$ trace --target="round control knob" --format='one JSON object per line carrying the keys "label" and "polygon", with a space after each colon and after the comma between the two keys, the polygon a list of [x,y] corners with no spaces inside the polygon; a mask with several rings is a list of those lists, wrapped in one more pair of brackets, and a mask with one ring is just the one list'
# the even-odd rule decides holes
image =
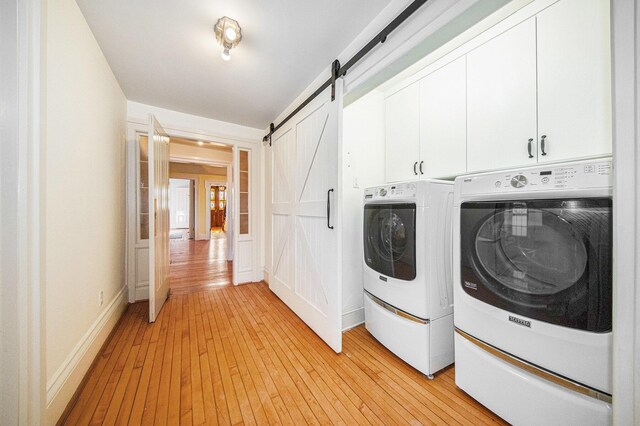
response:
{"label": "round control knob", "polygon": [[521,188],[527,185],[528,182],[526,177],[523,175],[515,175],[511,180],[511,186],[515,188]]}
{"label": "round control knob", "polygon": [[381,188],[379,192],[379,195],[383,197],[387,195],[387,190],[385,188]]}

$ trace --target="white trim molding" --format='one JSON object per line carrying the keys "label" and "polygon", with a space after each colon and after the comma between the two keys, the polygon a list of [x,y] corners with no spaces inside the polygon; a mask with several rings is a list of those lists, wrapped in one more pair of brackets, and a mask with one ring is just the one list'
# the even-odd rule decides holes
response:
{"label": "white trim molding", "polygon": [[365,319],[364,312],[364,306],[344,313],[342,315],[342,331],[344,332],[355,327],[360,325],[364,323]]}
{"label": "white trim molding", "polygon": [[613,423],[619,425],[640,424],[640,291],[638,287],[640,280],[640,154],[638,145],[640,116],[640,0],[612,0],[612,24],[613,88],[614,217],[613,235],[614,247],[613,340]]}
{"label": "white trim molding", "polygon": [[46,419],[58,419],[63,412],[106,340],[123,314],[128,304],[127,297],[127,287],[123,285],[116,295],[85,333],[58,369],[47,383],[46,398],[47,403],[46,414]]}

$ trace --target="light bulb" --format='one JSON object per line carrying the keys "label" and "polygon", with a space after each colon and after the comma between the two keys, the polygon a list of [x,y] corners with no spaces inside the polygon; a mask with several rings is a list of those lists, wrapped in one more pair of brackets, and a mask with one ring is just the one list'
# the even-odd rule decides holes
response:
{"label": "light bulb", "polygon": [[236,39],[237,35],[237,34],[234,28],[230,27],[227,27],[225,30],[225,37],[226,37],[228,41],[232,42]]}
{"label": "light bulb", "polygon": [[229,61],[231,57],[230,58],[230,53],[228,48],[225,48],[221,54],[222,59],[226,61]]}
{"label": "light bulb", "polygon": [[201,146],[203,145],[203,141],[198,141],[198,145]]}

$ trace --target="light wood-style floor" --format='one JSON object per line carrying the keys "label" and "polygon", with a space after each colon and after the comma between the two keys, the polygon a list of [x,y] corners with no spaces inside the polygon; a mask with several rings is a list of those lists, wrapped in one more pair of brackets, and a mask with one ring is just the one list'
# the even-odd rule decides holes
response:
{"label": "light wood-style floor", "polygon": [[232,262],[227,260],[226,234],[219,229],[211,232],[211,240],[170,240],[170,288],[172,294],[185,293],[204,288],[224,286],[232,283]]}
{"label": "light wood-style floor", "polygon": [[344,333],[343,354],[337,355],[270,291],[265,283],[227,286],[171,296],[154,324],[147,324],[147,303],[131,305],[92,368],[75,404],[63,423],[68,425],[89,424],[262,424],[462,424],[471,425],[503,422],[455,386],[453,367],[440,372],[432,382],[401,361],[381,345],[361,326]]}

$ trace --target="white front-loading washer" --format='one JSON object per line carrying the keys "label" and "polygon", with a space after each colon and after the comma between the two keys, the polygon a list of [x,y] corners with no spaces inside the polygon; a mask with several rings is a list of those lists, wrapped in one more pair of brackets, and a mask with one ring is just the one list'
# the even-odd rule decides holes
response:
{"label": "white front-loading washer", "polygon": [[454,217],[454,273],[456,382],[458,386],[509,422],[517,424],[607,424],[611,423],[612,277],[612,164],[609,158],[465,176],[456,179]]}
{"label": "white front-loading washer", "polygon": [[429,376],[453,362],[453,323],[451,249],[451,235],[453,199],[453,181],[427,180],[393,184],[365,189],[364,194],[364,253],[365,325],[375,338],[410,365]]}

